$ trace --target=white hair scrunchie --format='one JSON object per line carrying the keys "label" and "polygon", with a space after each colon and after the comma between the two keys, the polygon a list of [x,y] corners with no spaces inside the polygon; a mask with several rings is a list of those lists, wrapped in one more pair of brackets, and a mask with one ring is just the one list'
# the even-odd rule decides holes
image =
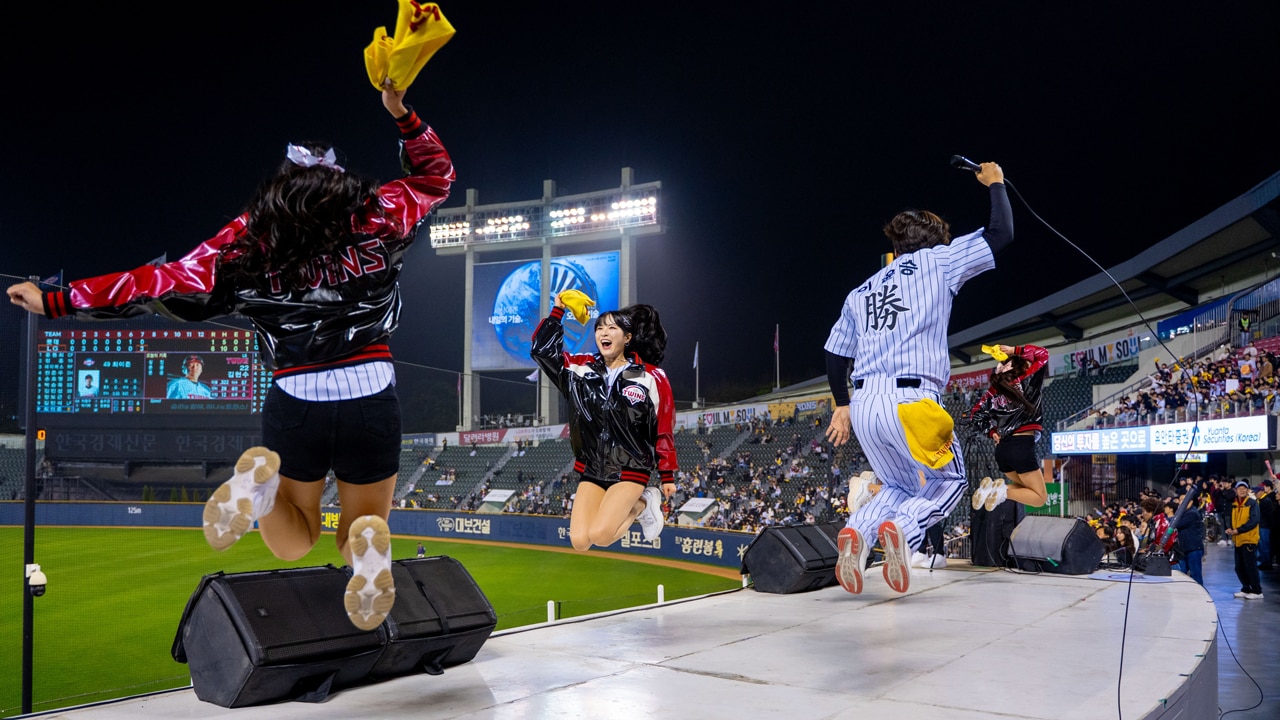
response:
{"label": "white hair scrunchie", "polygon": [[290,144],[287,147],[286,158],[300,167],[306,167],[323,166],[341,172],[345,172],[344,168],[336,163],[336,155],[332,147],[322,156],[317,156],[306,148],[298,145]]}

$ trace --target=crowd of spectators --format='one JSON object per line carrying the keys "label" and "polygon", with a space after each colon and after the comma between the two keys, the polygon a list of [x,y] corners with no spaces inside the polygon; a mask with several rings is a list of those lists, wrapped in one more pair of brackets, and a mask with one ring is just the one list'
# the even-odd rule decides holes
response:
{"label": "crowd of spectators", "polygon": [[1093,427],[1117,427],[1191,421],[1197,418],[1208,419],[1264,414],[1280,414],[1280,378],[1275,371],[1277,359],[1272,353],[1259,350],[1251,345],[1237,350],[1225,345],[1210,356],[1187,363],[1154,361],[1154,369],[1138,391],[1122,396],[1114,404],[1089,410]]}
{"label": "crowd of spectators", "polygon": [[[1270,541],[1270,531],[1280,520],[1280,503],[1276,502],[1277,479],[1271,476],[1258,484],[1232,475],[1188,476],[1182,477],[1167,493],[1144,487],[1138,498],[1102,506],[1087,520],[1101,541],[1105,552],[1104,563],[1114,567],[1130,567],[1136,562],[1141,566],[1142,556],[1153,551],[1158,552],[1185,566],[1189,548],[1202,550],[1205,544],[1234,545],[1228,530],[1241,521],[1231,514],[1238,497],[1236,488],[1243,485],[1260,506],[1259,524],[1260,536],[1254,561],[1260,570],[1280,569],[1280,562],[1276,562],[1276,548]],[[1195,513],[1197,525],[1186,523],[1172,528],[1185,496],[1193,488],[1198,488],[1187,502],[1187,508]],[[1200,583],[1197,558],[1194,572],[1187,573]]]}
{"label": "crowd of spectators", "polygon": [[[831,446],[822,434],[830,415],[799,418],[763,418],[737,423],[735,429],[744,436],[736,449],[721,457],[713,456],[709,441],[695,440],[704,461],[677,471],[677,492],[662,505],[668,524],[679,524],[679,510],[691,498],[711,498],[717,501],[706,514],[693,521],[699,527],[756,533],[768,526],[847,519],[848,480],[870,467],[855,440],[838,449]],[[503,506],[503,512],[536,514],[569,517],[576,479],[567,473],[550,479],[521,476],[519,488]],[[410,493],[403,507],[428,507],[443,504],[462,511],[477,511],[492,488],[489,477],[467,493],[445,497],[434,494]],[[946,526],[946,547],[960,551],[956,541],[968,536],[968,525],[964,522]],[[764,444],[777,447],[763,460],[759,451],[747,447]]]}
{"label": "crowd of spectators", "polygon": [[487,414],[473,417],[474,426],[480,429],[494,429],[524,427],[529,427],[541,423],[542,419],[530,414],[507,413],[505,414]]}

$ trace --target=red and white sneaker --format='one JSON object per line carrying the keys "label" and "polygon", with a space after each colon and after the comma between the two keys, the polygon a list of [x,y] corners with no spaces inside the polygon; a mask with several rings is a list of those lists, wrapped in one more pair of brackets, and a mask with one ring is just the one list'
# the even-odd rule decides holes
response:
{"label": "red and white sneaker", "polygon": [[890,588],[899,593],[905,593],[909,589],[910,581],[910,552],[905,545],[905,537],[898,526],[892,521],[884,521],[879,528],[879,541],[884,554],[883,576]]}
{"label": "red and white sneaker", "polygon": [[202,517],[204,534],[209,545],[219,551],[226,550],[251,529],[255,521],[272,511],[280,480],[279,474],[280,460],[278,454],[263,447],[254,447],[244,452],[236,462],[234,475],[215,490],[207,502]]}
{"label": "red and white sneaker", "polygon": [[839,583],[846,591],[852,594],[860,594],[863,588],[864,571],[870,548],[857,530],[851,527],[845,527],[839,531],[837,539],[838,555],[835,573]]}
{"label": "red and white sneaker", "polygon": [[353,625],[362,630],[373,630],[382,624],[395,603],[395,589],[391,566],[391,538],[388,526],[384,519],[375,515],[366,515],[356,519],[350,527],[348,545],[351,551],[353,574],[347,585],[344,597],[344,606]]}

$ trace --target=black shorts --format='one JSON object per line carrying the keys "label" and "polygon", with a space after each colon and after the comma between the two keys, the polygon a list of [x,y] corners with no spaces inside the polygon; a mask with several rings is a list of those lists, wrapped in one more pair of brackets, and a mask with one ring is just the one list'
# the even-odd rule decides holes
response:
{"label": "black shorts", "polygon": [[355,485],[372,484],[398,473],[401,442],[401,419],[398,399],[393,385],[374,395],[350,400],[330,401],[308,401],[295,398],[273,384],[263,406],[263,444],[281,456],[280,476],[304,482],[322,481],[331,469],[339,480]]}
{"label": "black shorts", "polygon": [[1035,449],[1036,435],[1014,435],[1001,439],[995,448],[994,455],[1000,472],[1029,473],[1039,469],[1039,463],[1037,459]]}

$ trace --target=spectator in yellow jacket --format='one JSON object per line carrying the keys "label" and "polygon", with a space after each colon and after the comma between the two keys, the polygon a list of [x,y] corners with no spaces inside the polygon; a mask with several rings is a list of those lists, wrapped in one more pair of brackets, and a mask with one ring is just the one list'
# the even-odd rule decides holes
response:
{"label": "spectator in yellow jacket", "polygon": [[1260,583],[1260,575],[1257,563],[1257,548],[1260,536],[1260,512],[1257,500],[1251,496],[1248,480],[1237,480],[1234,489],[1236,497],[1231,507],[1231,527],[1225,531],[1235,544],[1235,571],[1242,584],[1242,588],[1233,597],[1245,599],[1263,599]]}

